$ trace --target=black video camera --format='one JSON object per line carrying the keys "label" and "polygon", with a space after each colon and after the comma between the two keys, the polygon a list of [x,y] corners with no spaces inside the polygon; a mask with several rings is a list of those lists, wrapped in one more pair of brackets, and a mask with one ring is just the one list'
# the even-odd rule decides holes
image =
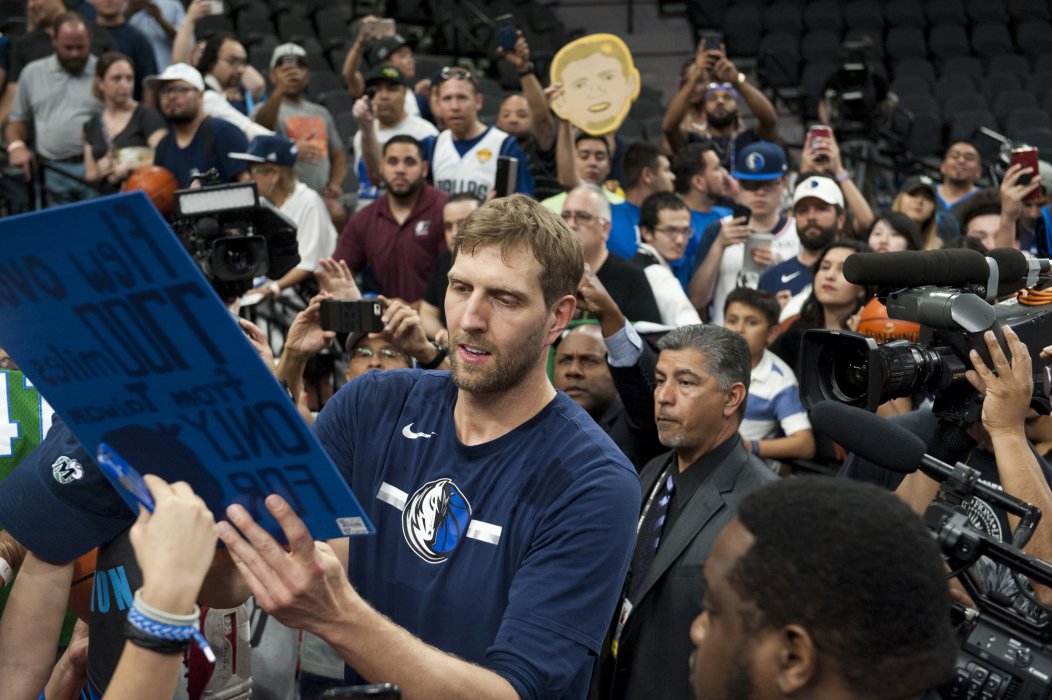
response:
{"label": "black video camera", "polygon": [[1048,376],[1039,357],[1042,348],[1052,343],[1052,306],[1033,307],[1021,305],[1014,299],[992,306],[973,294],[931,286],[892,292],[887,297],[888,317],[920,323],[921,330],[918,344],[900,339],[880,345],[870,337],[850,331],[810,330],[804,333],[801,351],[801,398],[808,408],[825,398],[874,411],[881,404],[891,399],[926,392],[934,393],[934,412],[937,417],[973,422],[981,418],[982,398],[965,378],[965,372],[972,367],[968,352],[974,348],[988,365],[993,366],[982,334],[992,329],[1004,347],[1002,327],[1011,327],[1027,347],[1033,360],[1034,394],[1031,405],[1042,414],[1050,414]]}
{"label": "black video camera", "polygon": [[224,302],[233,299],[252,288],[254,278],[263,275],[277,280],[300,262],[295,223],[264,199],[259,199],[255,183],[239,183],[180,190],[175,193],[176,211],[172,224],[173,230]]}

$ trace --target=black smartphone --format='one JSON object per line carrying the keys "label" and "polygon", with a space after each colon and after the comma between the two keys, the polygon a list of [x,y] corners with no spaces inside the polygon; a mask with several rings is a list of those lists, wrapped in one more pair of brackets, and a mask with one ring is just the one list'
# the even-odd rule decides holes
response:
{"label": "black smartphone", "polygon": [[509,14],[505,14],[495,18],[494,21],[497,29],[499,45],[506,52],[513,51],[517,40],[517,25],[513,15]]}
{"label": "black smartphone", "polygon": [[390,684],[374,684],[372,685],[362,685],[336,688],[325,691],[321,696],[321,700],[401,700],[400,687]]}
{"label": "black smartphone", "polygon": [[518,158],[510,156],[498,156],[495,189],[497,197],[505,197],[511,195],[516,191],[517,183]]}
{"label": "black smartphone", "polygon": [[339,333],[365,333],[382,331],[384,326],[382,319],[383,306],[379,301],[371,300],[352,301],[348,300],[327,300],[320,303],[320,322],[323,330],[330,330]]}
{"label": "black smartphone", "polygon": [[748,224],[752,213],[751,208],[741,204],[734,203],[731,207],[732,211],[732,217],[735,221],[742,217],[746,218],[744,224]]}
{"label": "black smartphone", "polygon": [[704,40],[705,48],[706,51],[719,51],[724,40],[722,32],[715,30],[706,30],[699,33],[699,38]]}

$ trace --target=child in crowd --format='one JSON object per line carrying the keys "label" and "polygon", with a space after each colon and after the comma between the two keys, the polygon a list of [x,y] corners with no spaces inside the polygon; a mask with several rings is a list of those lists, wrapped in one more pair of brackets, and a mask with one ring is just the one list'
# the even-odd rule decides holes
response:
{"label": "child in crowd", "polygon": [[739,430],[745,446],[755,454],[765,459],[778,471],[782,468],[773,460],[782,459],[810,459],[815,454],[815,443],[808,416],[801,402],[797,378],[790,366],[766,347],[777,331],[780,307],[774,296],[767,292],[744,287],[732,290],[726,300],[724,310],[724,326],[742,336],[750,349],[752,370],[745,415]]}

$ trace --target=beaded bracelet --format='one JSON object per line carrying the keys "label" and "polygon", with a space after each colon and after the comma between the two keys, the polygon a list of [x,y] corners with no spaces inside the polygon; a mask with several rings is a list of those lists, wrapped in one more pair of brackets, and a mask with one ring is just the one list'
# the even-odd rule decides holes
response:
{"label": "beaded bracelet", "polygon": [[195,612],[187,615],[174,615],[154,608],[143,602],[140,588],[136,591],[133,604],[128,612],[127,625],[155,641],[149,643],[138,634],[130,635],[128,639],[139,646],[163,653],[181,653],[191,639],[196,642],[208,661],[214,663],[216,658],[207,641],[198,628],[199,607],[195,605]]}

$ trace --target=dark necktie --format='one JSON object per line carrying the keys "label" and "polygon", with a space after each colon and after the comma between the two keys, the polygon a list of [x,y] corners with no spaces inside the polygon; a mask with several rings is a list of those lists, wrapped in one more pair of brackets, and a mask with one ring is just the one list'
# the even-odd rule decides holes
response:
{"label": "dark necktie", "polygon": [[659,547],[670,501],[674,490],[673,475],[669,473],[665,480],[663,488],[644,516],[644,521],[638,534],[636,547],[631,566],[631,583],[629,593],[629,598],[634,601],[648,572]]}

